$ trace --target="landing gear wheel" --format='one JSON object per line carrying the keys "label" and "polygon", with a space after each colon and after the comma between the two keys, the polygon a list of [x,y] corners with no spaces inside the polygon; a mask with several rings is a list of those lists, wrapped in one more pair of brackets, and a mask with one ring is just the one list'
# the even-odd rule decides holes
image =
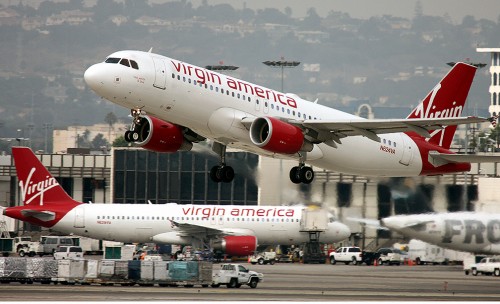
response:
{"label": "landing gear wheel", "polygon": [[295,184],[299,184],[301,181],[300,182],[299,171],[299,167],[297,166],[291,168],[289,177],[290,177],[291,182]]}
{"label": "landing gear wheel", "polygon": [[309,184],[313,181],[314,177],[314,172],[311,167],[305,166],[294,166],[290,171],[290,179],[293,183],[298,184],[300,183]]}
{"label": "landing gear wheel", "polygon": [[303,166],[305,167],[300,168],[299,174],[300,180],[301,182],[305,184],[309,184],[313,181],[314,177],[314,172],[311,167]]}
{"label": "landing gear wheel", "polygon": [[213,181],[217,183],[221,182],[222,180],[219,176],[218,174],[219,166],[213,166],[210,171],[210,177],[212,180]]}
{"label": "landing gear wheel", "polygon": [[131,136],[132,131],[126,131],[124,135],[124,138],[126,142],[130,142],[132,141]]}
{"label": "landing gear wheel", "polygon": [[213,181],[218,183],[221,182],[229,183],[233,180],[235,175],[234,170],[231,166],[214,166],[210,171],[210,177]]}
{"label": "landing gear wheel", "polygon": [[221,177],[223,182],[228,183],[232,182],[234,178],[235,174],[233,168],[230,166],[225,166],[221,168],[220,167],[220,171]]}
{"label": "landing gear wheel", "polygon": [[134,131],[132,132],[131,132],[130,136],[132,140],[133,141],[135,142],[139,140],[139,133],[135,131]]}

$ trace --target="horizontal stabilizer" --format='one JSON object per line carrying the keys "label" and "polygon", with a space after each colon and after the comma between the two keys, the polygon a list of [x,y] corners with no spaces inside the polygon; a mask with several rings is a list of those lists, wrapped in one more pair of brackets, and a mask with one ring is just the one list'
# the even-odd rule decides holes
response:
{"label": "horizontal stabilizer", "polygon": [[368,226],[375,229],[388,230],[387,228],[382,226],[379,220],[369,219],[360,218],[356,218],[348,217],[347,220],[348,220],[360,223],[360,224]]}
{"label": "horizontal stabilizer", "polygon": [[42,221],[51,221],[55,219],[55,212],[49,211],[32,210],[28,209],[25,209],[21,211],[21,214],[26,217],[33,217],[38,219]]}
{"label": "horizontal stabilizer", "polygon": [[440,166],[449,163],[489,163],[500,162],[500,155],[480,154],[448,154],[440,153],[436,151],[429,151],[429,162],[436,166]]}

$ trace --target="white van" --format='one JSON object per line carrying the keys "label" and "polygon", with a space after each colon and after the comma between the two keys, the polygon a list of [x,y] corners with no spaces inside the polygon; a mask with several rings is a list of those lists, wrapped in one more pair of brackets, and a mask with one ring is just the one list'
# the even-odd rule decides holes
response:
{"label": "white van", "polygon": [[54,254],[54,259],[58,260],[65,259],[83,259],[83,251],[81,247],[79,246],[60,246]]}
{"label": "white van", "polygon": [[434,245],[418,240],[411,240],[408,245],[409,249],[408,253],[410,258],[415,261],[417,265],[428,264],[435,264],[433,265],[442,264],[447,264],[447,259],[445,255],[445,249],[438,246]]}

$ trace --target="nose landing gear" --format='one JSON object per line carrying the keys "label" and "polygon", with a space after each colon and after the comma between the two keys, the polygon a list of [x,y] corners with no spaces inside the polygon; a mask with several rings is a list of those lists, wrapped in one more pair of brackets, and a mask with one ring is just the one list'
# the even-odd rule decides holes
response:
{"label": "nose landing gear", "polygon": [[135,109],[131,109],[131,115],[133,119],[133,121],[130,127],[130,129],[125,132],[124,137],[125,141],[130,142],[134,142],[138,141],[140,136],[139,137],[138,127],[140,126],[141,122],[141,114],[142,112],[140,108],[133,108]]}

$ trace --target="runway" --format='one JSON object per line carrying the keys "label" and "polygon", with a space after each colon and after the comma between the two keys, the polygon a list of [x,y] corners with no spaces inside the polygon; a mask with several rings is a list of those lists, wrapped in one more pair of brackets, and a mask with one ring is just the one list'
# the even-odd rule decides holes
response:
{"label": "runway", "polygon": [[[213,288],[157,287],[146,287],[136,286],[130,287],[90,285],[43,285],[36,283],[30,285],[14,283],[0,285],[0,302],[9,301],[429,301],[500,301],[499,289],[500,277],[488,276],[466,276],[460,266],[377,266],[278,264],[272,265],[252,265],[244,263],[248,268],[264,273],[264,281],[254,290],[245,285],[238,289],[229,289],[225,287]],[[214,269],[219,266],[215,264]]]}

